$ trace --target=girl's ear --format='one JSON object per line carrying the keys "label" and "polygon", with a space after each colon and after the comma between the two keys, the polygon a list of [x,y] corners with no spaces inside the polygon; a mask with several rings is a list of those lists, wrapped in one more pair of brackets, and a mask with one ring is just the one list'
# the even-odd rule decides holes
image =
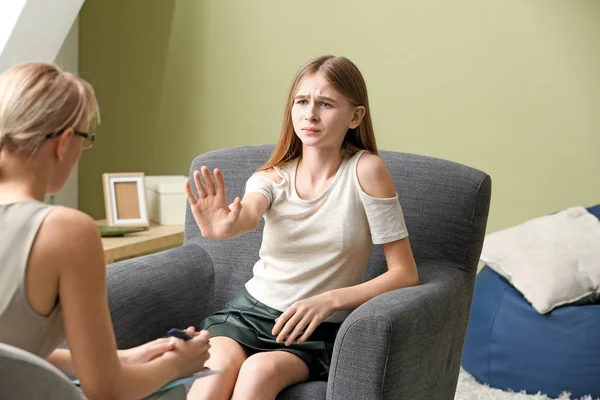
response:
{"label": "girl's ear", "polygon": [[366,108],[363,106],[356,106],[354,110],[354,112],[351,122],[350,120],[349,128],[354,129],[359,126],[366,113]]}

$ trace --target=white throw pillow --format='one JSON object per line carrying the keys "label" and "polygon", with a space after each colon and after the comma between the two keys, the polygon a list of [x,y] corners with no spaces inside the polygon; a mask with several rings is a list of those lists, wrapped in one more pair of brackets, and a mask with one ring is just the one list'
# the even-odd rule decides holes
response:
{"label": "white throw pillow", "polygon": [[480,260],[508,280],[532,305],[539,312],[544,314],[559,306],[577,302],[595,301],[600,295],[600,221],[583,207],[573,207],[557,213],[537,218],[516,226],[490,234],[485,238]]}

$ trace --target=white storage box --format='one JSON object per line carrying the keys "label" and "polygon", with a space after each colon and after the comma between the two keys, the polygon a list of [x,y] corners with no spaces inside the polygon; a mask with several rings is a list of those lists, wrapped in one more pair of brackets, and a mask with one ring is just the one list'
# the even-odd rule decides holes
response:
{"label": "white storage box", "polygon": [[161,225],[184,224],[185,220],[186,201],[187,201],[184,184],[188,178],[184,176],[145,176],[146,193],[149,219]]}

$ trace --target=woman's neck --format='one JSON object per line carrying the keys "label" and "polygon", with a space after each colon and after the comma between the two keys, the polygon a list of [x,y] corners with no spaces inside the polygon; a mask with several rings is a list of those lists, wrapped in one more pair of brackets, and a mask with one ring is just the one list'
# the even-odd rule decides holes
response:
{"label": "woman's neck", "polygon": [[47,184],[50,175],[49,166],[30,160],[25,156],[8,150],[4,147],[0,152],[0,204],[6,204],[28,200],[33,200],[44,201]]}

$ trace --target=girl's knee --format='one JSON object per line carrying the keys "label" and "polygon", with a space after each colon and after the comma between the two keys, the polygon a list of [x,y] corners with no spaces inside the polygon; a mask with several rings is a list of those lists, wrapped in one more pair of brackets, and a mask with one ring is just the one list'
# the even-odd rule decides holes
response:
{"label": "girl's knee", "polygon": [[243,348],[236,342],[229,338],[215,337],[210,340],[211,346],[209,353],[210,357],[206,364],[212,369],[218,369],[226,373],[232,371],[238,371],[241,367],[247,357]]}
{"label": "girl's knee", "polygon": [[277,367],[273,361],[263,357],[258,357],[254,354],[244,361],[239,371],[235,386],[234,393],[232,400],[245,399],[260,399],[269,398],[273,393],[279,391],[274,387],[281,386],[277,384],[277,374],[276,376]]}
{"label": "girl's knee", "polygon": [[267,352],[254,354],[244,361],[240,370],[232,399],[274,399],[281,390],[288,386],[305,381],[308,377],[308,369],[305,363],[299,358],[288,353],[278,352]]}
{"label": "girl's knee", "polygon": [[269,357],[264,357],[264,353],[257,353],[247,358],[241,366],[239,374],[245,378],[250,378],[253,380],[257,379],[265,381],[268,381],[276,376],[281,367],[277,361]]}

